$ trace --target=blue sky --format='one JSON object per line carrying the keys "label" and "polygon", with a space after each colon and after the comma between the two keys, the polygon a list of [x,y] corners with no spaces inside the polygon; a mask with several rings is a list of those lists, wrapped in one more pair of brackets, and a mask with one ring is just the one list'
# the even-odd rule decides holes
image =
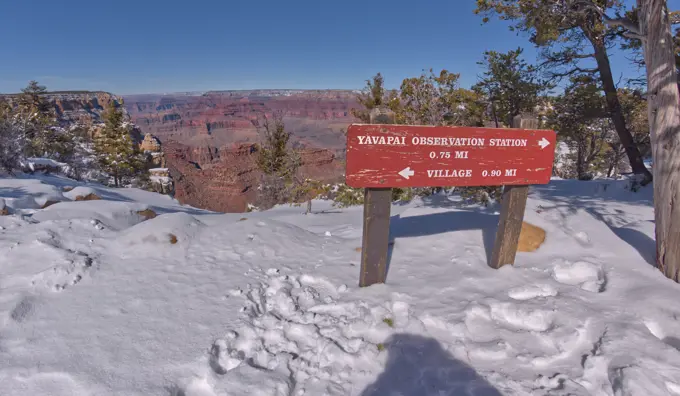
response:
{"label": "blue sky", "polygon": [[[346,0],[339,2],[316,0],[240,0],[135,0],[94,1],[90,0],[11,0],[3,3],[0,14],[0,92],[16,92],[34,78],[52,90],[80,89],[110,91],[119,94],[229,89],[285,88],[303,89],[318,88],[347,89],[362,88],[366,79],[381,71],[389,87],[397,87],[403,78],[419,75],[423,69],[445,69],[462,74],[462,86],[470,86],[480,72],[477,63],[485,50],[505,51],[524,45],[528,61],[535,60],[535,52],[526,39],[508,31],[505,24],[496,20],[482,27],[480,17],[473,14],[475,0]],[[614,55],[615,76],[637,73],[621,55]],[[679,5],[680,0],[671,0],[668,6]]]}

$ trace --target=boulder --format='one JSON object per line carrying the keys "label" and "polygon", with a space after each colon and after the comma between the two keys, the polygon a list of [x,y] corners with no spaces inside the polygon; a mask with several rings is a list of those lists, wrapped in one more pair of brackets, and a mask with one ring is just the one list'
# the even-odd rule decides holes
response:
{"label": "boulder", "polygon": [[546,234],[545,230],[539,227],[526,222],[523,222],[521,230],[520,235],[518,246],[518,252],[533,252],[541,246],[545,240]]}
{"label": "boulder", "polygon": [[74,201],[82,201],[99,200],[101,199],[96,193],[94,189],[87,187],[82,186],[78,186],[63,194],[66,197]]}
{"label": "boulder", "polygon": [[4,199],[0,198],[0,216],[5,216],[9,215],[9,211],[5,203]]}
{"label": "boulder", "polygon": [[156,217],[157,215],[153,210],[149,209],[144,209],[146,210],[138,211],[137,210],[137,214],[141,216],[146,220],[152,219]]}
{"label": "boulder", "polygon": [[74,200],[77,201],[83,201],[98,200],[102,199],[100,197],[93,193],[90,193],[84,196],[80,195],[76,196]]}

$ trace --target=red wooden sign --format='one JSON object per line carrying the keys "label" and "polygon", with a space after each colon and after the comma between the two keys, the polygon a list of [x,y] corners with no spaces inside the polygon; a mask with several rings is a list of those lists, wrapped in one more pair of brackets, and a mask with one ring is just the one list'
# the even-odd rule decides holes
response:
{"label": "red wooden sign", "polygon": [[556,136],[554,131],[544,130],[504,129],[467,127],[352,124],[347,130],[346,184],[352,187],[365,188],[512,185],[548,184],[552,173]]}

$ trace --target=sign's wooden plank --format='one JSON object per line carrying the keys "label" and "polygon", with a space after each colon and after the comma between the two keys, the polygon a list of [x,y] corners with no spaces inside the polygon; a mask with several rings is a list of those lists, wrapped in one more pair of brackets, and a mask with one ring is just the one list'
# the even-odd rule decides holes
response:
{"label": "sign's wooden plank", "polygon": [[501,129],[469,127],[443,127],[372,124],[351,124],[347,132],[346,182],[350,187],[416,187],[514,185],[547,184],[552,174],[556,135],[554,131],[533,129]]}

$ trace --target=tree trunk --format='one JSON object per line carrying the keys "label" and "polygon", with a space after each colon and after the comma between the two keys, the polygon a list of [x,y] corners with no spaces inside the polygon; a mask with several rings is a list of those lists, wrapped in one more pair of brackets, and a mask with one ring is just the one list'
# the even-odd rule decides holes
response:
{"label": "tree trunk", "polygon": [[585,177],[586,173],[586,166],[585,149],[585,143],[579,140],[577,148],[577,155],[576,168],[577,176],[578,180],[586,180],[587,178]]}
{"label": "tree trunk", "polygon": [[309,199],[307,202],[306,214],[307,214],[311,213],[312,209],[312,199]]}
{"label": "tree trunk", "polygon": [[632,170],[636,174],[640,174],[645,176],[641,184],[645,185],[652,181],[652,175],[644,164],[641,154],[630,132],[627,127],[625,119],[617,93],[617,90],[613,78],[611,67],[604,43],[592,40],[593,47],[601,81],[603,85],[607,106],[616,131],[628,157]]}
{"label": "tree trunk", "polygon": [[669,278],[679,282],[680,258],[680,97],[678,92],[673,43],[666,0],[636,0],[639,8],[640,33],[645,36],[644,45],[644,55],[647,74],[648,93],[647,97],[653,164],[654,182],[655,231],[657,256],[657,267]]}

